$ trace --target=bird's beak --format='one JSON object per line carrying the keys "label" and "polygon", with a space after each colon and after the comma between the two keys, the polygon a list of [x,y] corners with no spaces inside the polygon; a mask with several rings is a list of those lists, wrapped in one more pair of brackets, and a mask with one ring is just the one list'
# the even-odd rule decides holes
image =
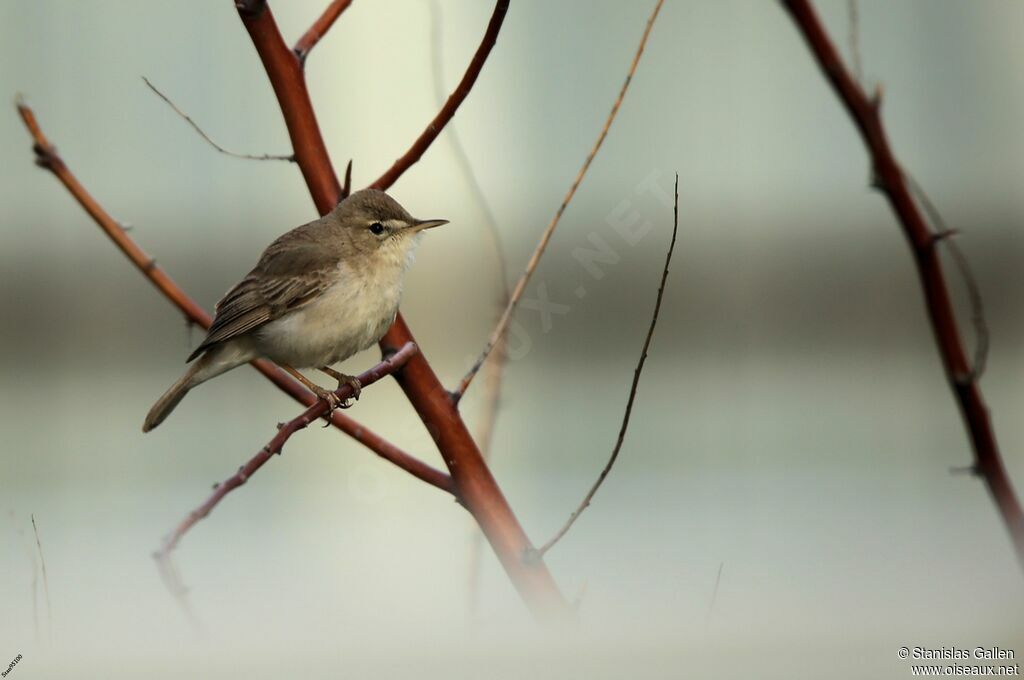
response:
{"label": "bird's beak", "polygon": [[420,220],[413,223],[410,228],[415,232],[432,228],[446,224],[450,221],[442,219],[433,219],[431,220]]}

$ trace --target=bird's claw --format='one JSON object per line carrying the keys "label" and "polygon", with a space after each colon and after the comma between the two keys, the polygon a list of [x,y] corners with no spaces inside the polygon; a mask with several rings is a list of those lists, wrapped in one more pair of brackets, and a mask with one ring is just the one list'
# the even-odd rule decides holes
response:
{"label": "bird's claw", "polygon": [[346,399],[338,404],[336,408],[345,409],[349,408],[353,405],[353,401],[358,401],[360,396],[362,387],[360,382],[357,377],[339,374],[338,390],[347,385],[352,389],[352,393],[351,397]]}
{"label": "bird's claw", "polygon": [[326,422],[324,427],[327,427],[331,422],[331,415],[336,408],[346,408],[337,395],[332,391],[321,388],[313,390],[319,400],[323,401],[327,404],[328,408],[323,416]]}
{"label": "bird's claw", "polygon": [[339,389],[342,385],[347,384],[351,387],[353,392],[352,397],[355,401],[359,400],[361,394],[362,386],[358,378],[351,376],[347,376],[347,379],[339,383]]}
{"label": "bird's claw", "polygon": [[331,415],[335,409],[348,409],[358,400],[361,394],[362,386],[358,378],[351,376],[344,376],[344,378],[339,380],[339,389],[345,385],[351,386],[352,392],[352,397],[343,400],[339,398],[335,391],[326,390],[321,388],[315,391],[318,398],[327,403],[328,409],[324,416],[327,423],[325,427],[330,423]]}
{"label": "bird's claw", "polygon": [[335,392],[327,390],[324,390],[323,394],[319,395],[321,399],[327,402],[330,411],[342,407],[342,400],[337,396]]}

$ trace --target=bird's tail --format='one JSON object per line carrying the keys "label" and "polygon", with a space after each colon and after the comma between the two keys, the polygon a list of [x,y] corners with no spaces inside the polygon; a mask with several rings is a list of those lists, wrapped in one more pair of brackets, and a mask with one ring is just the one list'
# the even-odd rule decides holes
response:
{"label": "bird's tail", "polygon": [[190,390],[198,385],[251,359],[248,355],[243,356],[238,352],[229,350],[223,346],[213,348],[191,364],[186,371],[155,403],[147,415],[142,428],[143,432],[147,432],[160,425],[177,406]]}
{"label": "bird's tail", "polygon": [[193,379],[198,367],[198,362],[189,366],[185,374],[174,383],[155,403],[147,415],[142,428],[143,432],[147,432],[158,426],[182,400],[191,388],[195,386]]}

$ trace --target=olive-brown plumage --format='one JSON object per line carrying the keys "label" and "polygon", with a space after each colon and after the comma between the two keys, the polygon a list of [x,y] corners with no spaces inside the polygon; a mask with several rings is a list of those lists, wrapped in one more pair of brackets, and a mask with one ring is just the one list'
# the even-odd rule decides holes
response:
{"label": "olive-brown plumage", "polygon": [[[204,340],[189,357],[190,368],[152,407],[142,428],[147,432],[161,423],[190,389],[239,365],[263,356],[290,368],[326,367],[345,359],[377,342],[393,321],[400,301],[404,275],[421,230],[447,223],[443,220],[417,220],[384,192],[369,189],[353,193],[327,215],[287,232],[267,247],[256,266],[216,304],[215,317]],[[326,391],[314,389],[320,397],[327,398]]]}

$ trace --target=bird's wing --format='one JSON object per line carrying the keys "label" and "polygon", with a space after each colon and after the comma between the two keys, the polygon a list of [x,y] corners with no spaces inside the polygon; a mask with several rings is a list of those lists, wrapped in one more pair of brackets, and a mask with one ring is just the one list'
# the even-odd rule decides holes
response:
{"label": "bird's wing", "polygon": [[226,342],[305,305],[314,300],[335,282],[337,259],[318,242],[294,238],[289,241],[276,240],[264,253],[258,265],[238,284],[228,291],[216,306],[215,317],[206,337],[187,360],[192,360],[215,344]]}

